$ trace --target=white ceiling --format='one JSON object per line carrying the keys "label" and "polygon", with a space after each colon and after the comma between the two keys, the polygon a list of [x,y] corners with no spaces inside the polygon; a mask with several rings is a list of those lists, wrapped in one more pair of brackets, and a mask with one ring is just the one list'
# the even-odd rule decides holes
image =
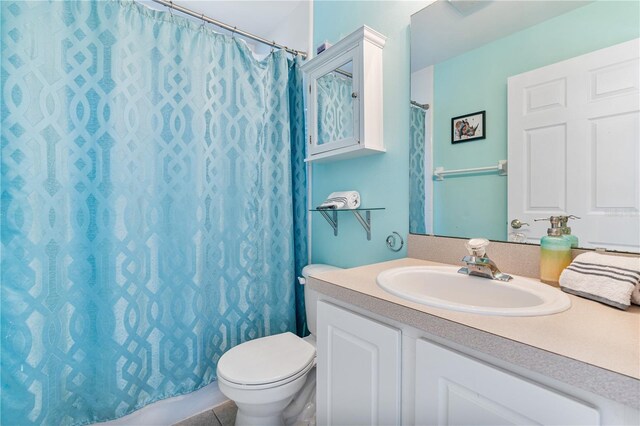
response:
{"label": "white ceiling", "polygon": [[213,0],[215,1],[196,0],[186,1],[178,0],[175,3],[201,13],[228,24],[240,28],[258,35],[268,35],[274,32],[303,1],[302,0],[282,1],[263,1],[247,0],[241,1]]}
{"label": "white ceiling", "polygon": [[463,0],[438,0],[411,16],[411,68],[412,72],[456,56],[485,44],[590,3],[592,1],[558,0],[521,0],[517,1]]}
{"label": "white ceiling", "polygon": [[[308,8],[311,0],[262,0],[178,0],[174,0],[175,4],[182,6],[204,15],[267,39],[271,39],[272,34],[278,34],[283,25],[288,25],[292,20],[305,19],[300,14],[299,8],[306,5]],[[159,10],[167,9],[150,0],[139,0],[143,5]],[[221,28],[214,27],[217,32],[224,32]],[[301,50],[306,50],[308,46],[302,46]],[[279,43],[285,43],[286,41],[274,40]],[[251,45],[256,43],[246,40]]]}

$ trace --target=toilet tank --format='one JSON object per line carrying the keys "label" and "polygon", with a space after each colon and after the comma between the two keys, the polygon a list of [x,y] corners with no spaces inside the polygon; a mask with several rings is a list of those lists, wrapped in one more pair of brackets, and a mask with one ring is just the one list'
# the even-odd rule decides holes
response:
{"label": "toilet tank", "polygon": [[[318,293],[305,285],[304,292],[306,316],[308,329],[312,335],[316,335],[316,319],[317,311]],[[301,284],[306,284],[306,279],[311,275],[315,275],[318,273],[325,271],[343,269],[331,265],[321,264],[309,264],[303,268],[302,273],[303,277],[298,279]]]}

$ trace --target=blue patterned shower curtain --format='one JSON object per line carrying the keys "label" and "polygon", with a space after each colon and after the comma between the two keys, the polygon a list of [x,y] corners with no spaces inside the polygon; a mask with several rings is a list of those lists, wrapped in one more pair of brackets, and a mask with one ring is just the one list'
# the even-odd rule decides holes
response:
{"label": "blue patterned shower curtain", "polygon": [[244,340],[286,331],[304,331],[302,297],[294,281],[306,259],[304,132],[300,60],[288,60],[284,52],[276,52],[259,63],[241,40],[216,34],[199,24],[126,1],[1,2],[2,17],[2,211],[1,341],[2,345],[2,425],[85,424],[121,416],[151,402],[196,390],[215,379],[216,362],[225,351]]}
{"label": "blue patterned shower curtain", "polygon": [[426,131],[425,126],[425,118],[426,114],[424,109],[411,105],[410,116],[410,158],[409,171],[410,177],[409,182],[410,190],[409,232],[416,234],[426,234],[426,221],[425,162],[425,135]]}

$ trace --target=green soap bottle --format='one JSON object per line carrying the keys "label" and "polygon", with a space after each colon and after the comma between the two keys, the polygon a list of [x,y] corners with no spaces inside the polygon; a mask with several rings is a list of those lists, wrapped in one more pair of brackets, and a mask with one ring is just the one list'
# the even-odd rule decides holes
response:
{"label": "green soap bottle", "polygon": [[548,235],[541,238],[540,247],[541,247],[540,262],[540,281],[553,285],[558,286],[560,274],[572,261],[571,249],[572,243],[563,233],[560,223],[560,216],[552,216],[549,218],[540,220],[550,220],[551,226],[548,230]]}
{"label": "green soap bottle", "polygon": [[567,216],[560,216],[560,227],[564,236],[571,241],[571,248],[577,248],[579,243],[578,237],[572,234],[571,233],[571,228],[567,226],[569,219],[580,219],[579,217],[572,215]]}

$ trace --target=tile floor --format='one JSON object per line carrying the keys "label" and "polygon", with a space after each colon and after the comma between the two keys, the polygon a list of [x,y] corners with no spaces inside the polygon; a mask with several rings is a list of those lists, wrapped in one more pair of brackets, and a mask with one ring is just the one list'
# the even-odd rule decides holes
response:
{"label": "tile floor", "polygon": [[233,401],[228,401],[211,409],[177,423],[172,426],[233,426],[235,422],[237,407]]}

